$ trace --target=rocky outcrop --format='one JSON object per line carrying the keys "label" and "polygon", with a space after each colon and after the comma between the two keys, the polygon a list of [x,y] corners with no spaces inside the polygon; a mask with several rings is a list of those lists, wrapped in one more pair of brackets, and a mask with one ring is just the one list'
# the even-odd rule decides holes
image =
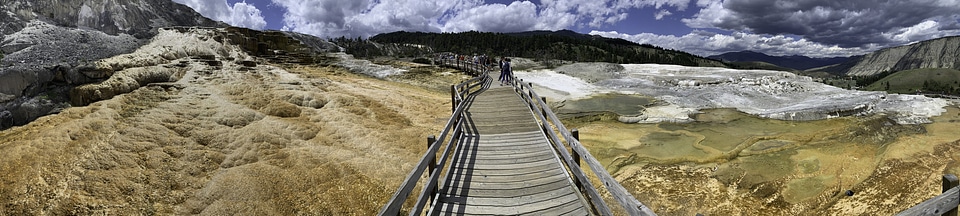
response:
{"label": "rocky outcrop", "polygon": [[7,97],[0,97],[0,102],[5,102],[19,97],[36,95],[47,90],[47,87],[58,85],[70,85],[87,83],[104,79],[111,75],[110,71],[99,70],[89,64],[93,61],[131,51],[142,45],[142,41],[128,35],[113,36],[100,32],[56,26],[35,20],[27,27],[16,33],[7,36],[0,46],[4,53],[8,53],[1,62],[4,66],[0,71],[0,94]]}
{"label": "rocky outcrop", "polygon": [[135,52],[105,59],[97,62],[86,71],[94,75],[98,71],[110,73],[109,78],[101,82],[82,85],[70,90],[70,102],[74,105],[81,106],[130,92],[153,83],[176,82],[189,70],[198,70],[206,75],[228,71],[243,71],[258,66],[257,61],[263,59],[276,63],[312,64],[321,61],[325,58],[322,53],[338,49],[334,45],[312,36],[304,36],[303,40],[294,37],[295,33],[272,31],[259,31],[242,28],[169,27],[160,29],[158,35],[152,39],[150,43],[139,48]]}
{"label": "rocky outcrop", "polygon": [[230,27],[224,29],[222,38],[228,39],[230,43],[238,46],[247,53],[251,55],[264,58],[272,62],[281,63],[286,63],[309,64],[315,63],[324,57],[318,55],[319,53],[334,52],[339,51],[340,48],[334,44],[318,37],[292,32],[270,31],[261,31],[237,27]]}
{"label": "rocky outcrop", "polygon": [[706,58],[722,60],[726,62],[737,62],[741,63],[750,62],[763,62],[772,64],[778,66],[798,70],[803,70],[841,63],[847,61],[848,57],[817,58],[813,58],[805,56],[796,55],[790,56],[771,56],[763,53],[750,51],[742,51],[738,52],[728,52],[723,54],[710,56]]}
{"label": "rocky outcrop", "polygon": [[947,68],[960,69],[960,36],[954,36],[920,42],[910,45],[883,49],[869,54],[862,58],[846,72],[847,75],[862,76],[867,76],[877,74],[888,71],[898,71],[925,68]]}
{"label": "rocky outcrop", "polygon": [[0,119],[0,129],[15,125],[21,125],[43,115],[61,110],[53,107],[66,107],[69,89],[82,84],[103,81],[112,76],[115,70],[95,65],[96,60],[131,52],[149,41],[158,32],[156,28],[167,26],[227,26],[222,23],[205,18],[188,7],[166,0],[9,0],[0,5],[0,51],[3,55],[0,64],[0,112],[7,111],[10,117]]}
{"label": "rocky outcrop", "polygon": [[170,26],[226,26],[225,24],[208,19],[188,7],[169,0],[5,0],[0,9],[5,13],[0,13],[0,21],[5,24],[0,27],[0,33],[7,35],[19,31],[27,26],[30,21],[41,20],[59,26],[74,28],[89,29],[112,35],[128,34],[141,38],[148,38],[156,34],[156,28]]}
{"label": "rocky outcrop", "polygon": [[[415,166],[423,148],[406,148],[443,127],[444,122],[435,120],[450,114],[441,104],[450,98],[443,92],[361,76],[345,76],[349,71],[334,67],[292,65],[288,67],[260,64],[246,71],[239,70],[231,50],[239,49],[227,47],[226,55],[206,53],[207,46],[189,46],[205,53],[174,60],[167,64],[118,70],[113,77],[137,77],[126,73],[184,65],[185,73],[176,83],[153,83],[124,94],[85,106],[69,108],[57,115],[47,116],[23,126],[0,131],[0,215],[89,215],[107,212],[124,215],[150,214],[169,215],[211,214],[216,215],[255,214],[280,215],[374,215],[395,189],[390,183],[403,181],[409,166]],[[179,41],[201,41],[212,46],[217,34],[208,35],[197,27],[184,33],[162,30],[160,35],[181,37]],[[448,83],[464,79],[460,76],[445,76],[435,72],[430,78]],[[386,170],[380,169],[385,161],[405,167]],[[206,63],[212,61],[223,63],[220,70]],[[169,53],[181,53],[171,43]],[[116,59],[141,56],[131,54],[109,59]],[[149,44],[137,52],[153,50]],[[92,87],[114,81],[81,86]],[[251,60],[264,63],[263,58]],[[161,45],[169,41],[155,41]]]}

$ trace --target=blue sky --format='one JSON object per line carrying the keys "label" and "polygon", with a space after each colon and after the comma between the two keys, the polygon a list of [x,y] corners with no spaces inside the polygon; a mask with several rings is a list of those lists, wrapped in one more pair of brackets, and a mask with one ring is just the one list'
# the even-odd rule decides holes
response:
{"label": "blue sky", "polygon": [[621,38],[639,43],[647,43],[666,48],[681,50],[704,56],[743,50],[759,51],[772,55],[803,55],[815,57],[828,57],[858,55],[886,47],[915,43],[919,41],[960,34],[960,0],[848,0],[844,1],[828,0],[543,0],[521,1],[496,0],[185,0],[173,0],[191,7],[206,16],[232,25],[258,29],[288,30],[324,37],[365,37],[395,31],[454,32],[470,31],[505,32],[570,29],[581,33]]}

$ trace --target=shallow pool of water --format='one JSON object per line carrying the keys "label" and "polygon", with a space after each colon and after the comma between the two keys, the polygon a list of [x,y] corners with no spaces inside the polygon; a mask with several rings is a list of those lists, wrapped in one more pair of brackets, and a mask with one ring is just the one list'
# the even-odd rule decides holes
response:
{"label": "shallow pool of water", "polygon": [[[748,193],[761,197],[779,196],[787,203],[806,202],[852,187],[871,175],[888,152],[900,152],[901,145],[892,150],[887,147],[903,136],[923,136],[923,126],[909,125],[891,125],[885,116],[847,117],[813,121],[788,121],[760,118],[731,109],[710,109],[692,117],[697,121],[688,123],[626,124],[611,120],[588,122],[574,122],[570,126],[580,128],[581,140],[609,170],[619,170],[623,167],[644,164],[685,164],[711,169],[711,177],[728,186],[743,189]],[[931,126],[931,133],[946,134],[944,126]],[[955,108],[945,115],[958,115]],[[937,121],[950,123],[950,119],[938,118]],[[954,135],[942,139],[960,138]]]}
{"label": "shallow pool of water", "polygon": [[652,104],[654,99],[647,96],[611,93],[598,95],[583,99],[566,101],[557,109],[561,117],[566,116],[598,113],[603,112],[611,112],[618,115],[633,116],[639,115],[644,108]]}

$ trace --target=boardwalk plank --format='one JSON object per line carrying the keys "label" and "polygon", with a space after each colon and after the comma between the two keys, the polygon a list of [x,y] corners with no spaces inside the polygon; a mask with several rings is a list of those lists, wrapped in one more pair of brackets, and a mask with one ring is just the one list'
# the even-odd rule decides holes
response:
{"label": "boardwalk plank", "polygon": [[516,141],[500,140],[498,142],[484,141],[463,143],[462,145],[468,147],[488,147],[486,148],[495,147],[505,147],[522,146],[531,147],[529,146],[549,147],[548,143],[541,139],[542,140],[537,140],[533,139],[529,140],[520,140]]}
{"label": "boardwalk plank", "polygon": [[[574,216],[591,215],[588,210],[588,209],[583,206],[574,204],[579,201],[577,200],[573,200],[569,203],[565,203],[561,205],[550,208],[543,209],[538,211],[519,214],[517,215],[567,215]],[[452,210],[450,211],[442,212],[447,214],[442,214],[439,212],[434,212],[430,215],[466,215],[470,216],[475,215],[496,215],[498,214],[485,213],[473,214],[455,211],[456,207],[455,208],[456,204],[452,204],[448,210]]]}
{"label": "boardwalk plank", "polygon": [[[560,182],[561,183],[569,183],[569,180],[562,178],[545,177],[526,181],[516,182],[473,182],[471,176],[470,179],[452,180],[450,185],[453,186],[467,188],[471,190],[476,189],[503,190],[517,190],[535,186],[546,185]],[[446,191],[460,191],[458,190],[443,190]]]}
{"label": "boardwalk plank", "polygon": [[[522,136],[516,136],[509,138],[503,137],[505,138],[497,137],[484,137],[478,141],[481,144],[502,144],[506,145],[513,144],[512,142],[527,142],[536,141],[539,143],[545,143],[544,137],[541,135],[526,135]],[[538,131],[534,131],[534,133],[541,133]]]}
{"label": "boardwalk plank", "polygon": [[547,190],[545,191],[537,192],[526,194],[520,196],[508,197],[504,196],[498,197],[488,197],[466,196],[443,196],[439,197],[439,202],[452,203],[458,203],[467,205],[490,206],[519,206],[530,203],[540,203],[555,199],[559,197],[568,196],[576,197],[575,191],[571,190]]}
{"label": "boardwalk plank", "polygon": [[539,157],[544,156],[551,157],[555,157],[554,153],[550,151],[534,151],[532,152],[528,152],[513,154],[504,155],[500,154],[478,154],[473,156],[469,156],[468,159],[485,160],[489,160],[512,159],[516,158]]}
{"label": "boardwalk plank", "polygon": [[[476,151],[476,154],[493,155],[513,155],[530,153],[538,151],[552,151],[552,149],[550,148],[545,148],[541,149],[503,149],[494,151],[492,150],[472,150],[471,152],[463,152],[461,153],[470,154],[475,154],[472,151]],[[537,150],[535,151],[530,151],[532,150]]]}
{"label": "boardwalk plank", "polygon": [[474,164],[485,165],[510,164],[530,163],[551,160],[555,158],[553,155],[545,154],[540,155],[531,157],[514,157],[494,158],[490,158],[485,156],[485,158],[474,158],[468,157],[461,161],[463,162],[470,161]]}
{"label": "boardwalk plank", "polygon": [[465,137],[451,162],[449,172],[441,188],[439,196],[431,212],[434,215],[586,215],[592,214],[588,205],[570,179],[566,169],[560,162],[550,143],[542,133],[540,126],[530,109],[520,98],[511,87],[502,87],[495,84],[475,97],[468,99],[469,106],[464,116]]}
{"label": "boardwalk plank", "polygon": [[537,151],[550,150],[551,148],[545,143],[541,141],[541,142],[518,143],[518,145],[497,145],[493,146],[485,145],[468,145],[461,147],[468,151],[509,151],[514,150],[533,151]]}
{"label": "boardwalk plank", "polygon": [[464,186],[460,188],[445,190],[442,196],[458,197],[459,196],[482,197],[518,197],[535,193],[539,193],[562,190],[567,191],[573,191],[567,183],[559,181],[546,184],[535,185],[518,189],[506,189],[484,188],[472,188]]}
{"label": "boardwalk plank", "polygon": [[512,164],[479,164],[474,161],[468,161],[459,163],[454,166],[456,168],[466,169],[481,170],[513,170],[531,168],[536,169],[539,167],[555,167],[555,164],[559,162],[553,160],[544,160],[535,162]]}
{"label": "boardwalk plank", "polygon": [[530,203],[524,203],[517,205],[500,206],[490,205],[476,205],[441,202],[437,202],[441,207],[441,211],[446,213],[461,214],[482,214],[505,215],[514,215],[535,214],[537,211],[563,205],[575,205],[580,204],[576,201],[580,198],[570,195],[572,196],[562,196],[540,202]]}
{"label": "boardwalk plank", "polygon": [[465,179],[470,178],[470,181],[483,182],[509,182],[526,181],[540,178],[556,176],[564,177],[562,172],[564,170],[554,169],[537,172],[521,173],[517,174],[503,175],[487,175],[479,173],[474,173],[470,172],[466,173],[457,173],[450,177],[451,180],[458,179]]}
{"label": "boardwalk plank", "polygon": [[478,170],[470,169],[455,169],[450,173],[455,174],[467,174],[493,176],[507,176],[528,174],[535,173],[547,172],[557,170],[561,170],[551,166],[542,166],[537,169],[530,168],[532,169],[514,170],[490,170],[476,169]]}

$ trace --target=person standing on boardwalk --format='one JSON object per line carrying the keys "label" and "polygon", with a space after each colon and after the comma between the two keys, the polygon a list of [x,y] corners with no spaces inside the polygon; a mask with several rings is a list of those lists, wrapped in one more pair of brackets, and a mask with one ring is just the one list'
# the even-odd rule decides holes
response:
{"label": "person standing on boardwalk", "polygon": [[510,80],[511,82],[512,75],[511,60],[508,58],[506,58],[502,61],[501,66],[501,72],[499,80],[501,81],[501,86],[505,84],[509,85]]}

